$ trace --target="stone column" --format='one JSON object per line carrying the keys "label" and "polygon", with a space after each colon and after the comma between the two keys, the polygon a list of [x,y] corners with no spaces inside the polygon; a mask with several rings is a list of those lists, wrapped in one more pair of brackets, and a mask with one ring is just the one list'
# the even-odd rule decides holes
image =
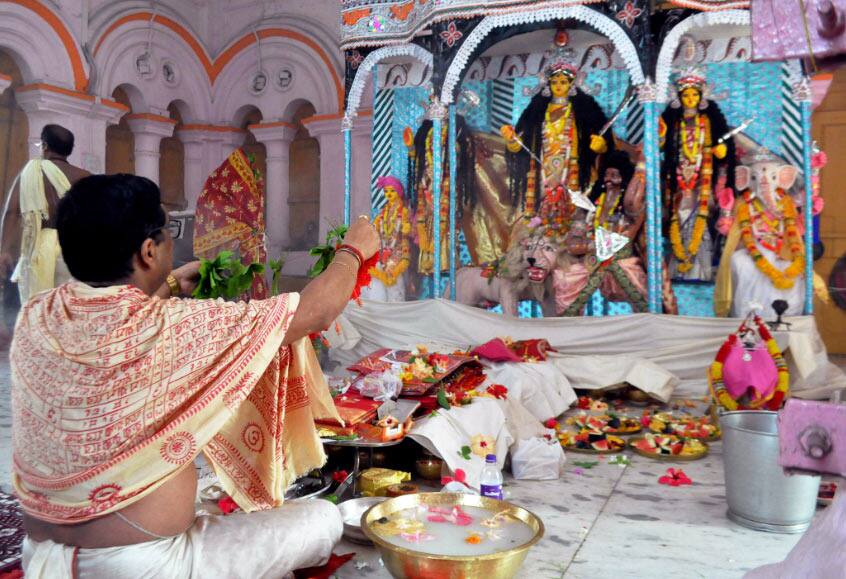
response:
{"label": "stone column", "polygon": [[44,84],[21,86],[16,91],[16,100],[28,116],[29,132],[28,140],[30,158],[41,157],[41,150],[37,145],[40,141],[40,134],[45,124],[53,123],[58,124],[73,132],[75,139],[74,149],[69,158],[69,162],[95,173],[104,171],[106,138],[106,126],[116,123],[129,109],[114,101]]}
{"label": "stone column", "polygon": [[189,124],[181,127],[176,134],[183,143],[185,156],[184,163],[186,210],[195,211],[197,200],[202,191],[205,181],[214,169],[236,148],[242,144],[246,134],[243,130],[234,127],[221,125]]}
{"label": "stone column", "polygon": [[281,254],[290,244],[289,173],[289,163],[290,145],[296,134],[297,128],[292,123],[276,122],[251,125],[247,128],[254,134],[257,141],[264,144],[267,154],[265,184],[266,212],[266,228],[269,255],[274,258]]}
{"label": "stone column", "polygon": [[[302,121],[311,136],[318,140],[320,149],[320,180],[319,239],[323,240],[331,225],[339,225],[343,223],[344,197],[344,160],[343,137],[341,130],[341,116],[335,115],[318,115],[306,119]],[[353,166],[358,162],[357,151],[353,151]],[[358,214],[351,210],[351,220]]]}
{"label": "stone column", "polygon": [[133,133],[134,139],[135,171],[136,175],[146,177],[158,184],[159,180],[160,152],[160,143],[162,138],[172,136],[176,123],[174,119],[150,113],[135,113],[127,116],[128,125]]}
{"label": "stone column", "polygon": [[353,157],[351,181],[351,219],[363,214],[370,215],[371,211],[372,138],[373,120],[372,111],[360,111],[353,121],[353,127],[351,132]]}

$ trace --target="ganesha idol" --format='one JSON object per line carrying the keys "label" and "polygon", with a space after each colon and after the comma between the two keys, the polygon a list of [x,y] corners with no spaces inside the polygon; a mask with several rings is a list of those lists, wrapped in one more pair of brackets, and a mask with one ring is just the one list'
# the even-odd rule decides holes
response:
{"label": "ganesha idol", "polygon": [[[799,315],[803,313],[805,302],[805,246],[803,242],[803,219],[790,192],[796,179],[799,169],[782,161],[762,148],[750,158],[747,165],[737,167],[734,181],[739,195],[732,197],[726,192],[719,201],[723,215],[718,226],[727,237],[717,277],[715,292],[715,313],[720,316],[744,317],[755,308],[763,307],[762,317],[774,319],[777,315],[771,306],[775,300],[785,300],[788,305],[785,315]],[[812,209],[817,214],[822,207],[821,199],[816,199]]]}

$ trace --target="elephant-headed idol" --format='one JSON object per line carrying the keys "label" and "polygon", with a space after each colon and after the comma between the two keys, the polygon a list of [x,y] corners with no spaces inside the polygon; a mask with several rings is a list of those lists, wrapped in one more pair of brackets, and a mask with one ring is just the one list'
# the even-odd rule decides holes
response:
{"label": "elephant-headed idol", "polygon": [[735,180],[737,194],[734,198],[720,199],[723,215],[719,227],[728,233],[717,277],[715,292],[715,313],[719,316],[745,317],[756,306],[763,307],[763,318],[776,318],[772,305],[775,300],[785,300],[788,305],[785,315],[798,315],[803,312],[805,299],[805,253],[807,249],[803,241],[803,221],[796,203],[790,193],[798,174],[797,168],[782,161],[765,149],[760,149],[748,158],[747,164],[736,167]]}

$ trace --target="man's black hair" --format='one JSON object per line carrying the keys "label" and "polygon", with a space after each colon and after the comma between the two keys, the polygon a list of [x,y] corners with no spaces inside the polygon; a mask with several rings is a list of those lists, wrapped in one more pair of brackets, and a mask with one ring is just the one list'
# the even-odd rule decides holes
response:
{"label": "man's black hair", "polygon": [[66,158],[72,153],[74,146],[74,136],[72,132],[62,126],[54,124],[48,124],[43,127],[41,134],[41,140],[47,147],[51,151]]}
{"label": "man's black hair", "polygon": [[57,214],[57,229],[63,257],[72,276],[78,280],[92,283],[115,282],[123,280],[133,272],[133,257],[147,238],[160,239],[168,219],[161,205],[160,192],[156,184],[146,178],[125,174],[95,175],[84,178],[75,183],[59,203]]}

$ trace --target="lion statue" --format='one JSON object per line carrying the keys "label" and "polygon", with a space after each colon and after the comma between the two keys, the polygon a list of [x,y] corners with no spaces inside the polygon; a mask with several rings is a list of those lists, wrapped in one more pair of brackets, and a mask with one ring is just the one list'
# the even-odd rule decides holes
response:
{"label": "lion statue", "polygon": [[568,268],[572,258],[568,255],[563,244],[557,242],[554,237],[547,236],[544,228],[532,226],[522,218],[513,228],[506,253],[502,257],[494,275],[490,270],[479,267],[463,267],[456,272],[456,302],[477,307],[488,307],[494,304],[500,304],[505,315],[518,316],[518,303],[522,300],[534,300],[540,304],[545,317],[556,316],[556,305],[552,273],[556,268]]}

